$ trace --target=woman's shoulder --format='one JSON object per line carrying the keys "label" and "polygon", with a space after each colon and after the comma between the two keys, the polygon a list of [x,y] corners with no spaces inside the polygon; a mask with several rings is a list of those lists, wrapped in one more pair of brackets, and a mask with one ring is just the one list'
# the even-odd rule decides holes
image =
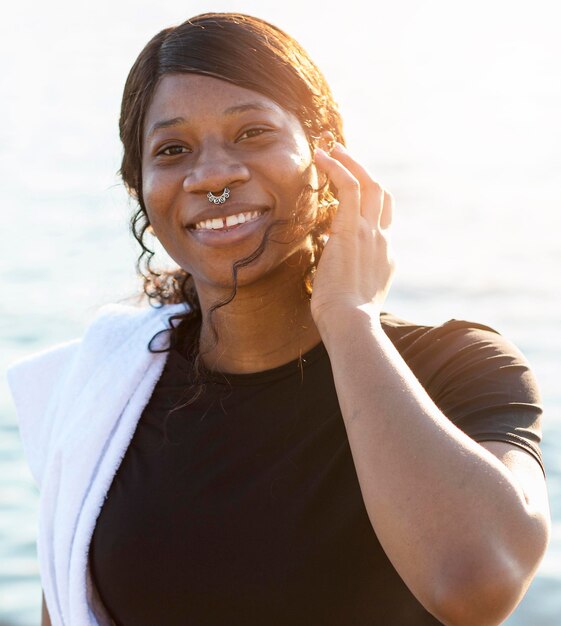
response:
{"label": "woman's shoulder", "polygon": [[500,441],[520,447],[534,457],[545,473],[540,445],[542,434],[541,422],[543,409],[539,385],[528,361],[521,350],[510,340],[489,326],[474,322],[453,319],[436,326],[415,324],[385,313],[381,318],[385,331],[417,378],[444,415],[476,442]]}
{"label": "woman's shoulder", "polygon": [[386,333],[407,364],[434,400],[448,411],[448,417],[458,416],[492,402],[496,413],[498,404],[511,413],[515,405],[518,411],[527,410],[534,417],[541,414],[541,396],[537,380],[525,355],[512,341],[490,326],[475,322],[452,319],[436,326],[416,324],[389,314],[383,314],[382,323]]}
{"label": "woman's shoulder", "polygon": [[158,325],[164,327],[166,319],[185,310],[185,304],[167,305],[158,308],[147,306],[135,306],[118,303],[110,303],[100,307],[86,327],[82,336],[48,346],[19,358],[10,364],[7,370],[7,376],[11,387],[12,381],[25,380],[41,374],[40,379],[49,378],[56,374],[64,364],[70,362],[84,344],[101,344],[106,348],[125,339],[146,326]]}
{"label": "woman's shoulder", "polygon": [[468,376],[480,376],[484,371],[489,372],[504,368],[505,365],[520,366],[529,371],[528,361],[520,349],[508,338],[492,327],[482,323],[458,319],[450,319],[440,324],[430,325],[414,323],[389,313],[382,313],[381,322],[387,335],[401,355],[418,377],[425,380],[445,377],[449,379],[457,375]]}
{"label": "woman's shoulder", "polygon": [[473,321],[453,318],[438,324],[431,325],[412,322],[391,313],[383,312],[380,319],[385,332],[400,352],[417,353],[428,350],[432,352],[457,351],[475,345],[498,349],[519,354],[521,353],[512,342],[501,334],[497,329],[482,323]]}
{"label": "woman's shoulder", "polygon": [[146,337],[150,340],[150,333],[165,329],[169,319],[185,310],[185,304],[165,305],[157,308],[126,305],[119,303],[110,303],[99,308],[87,326],[82,337],[55,344],[19,358],[10,364],[7,370],[8,383],[22,406],[35,396],[47,394],[66,369],[79,357],[84,360],[87,353],[89,360],[103,359],[103,355],[120,348],[131,337]]}
{"label": "woman's shoulder", "polygon": [[7,380],[15,405],[24,451],[35,479],[39,485],[47,446],[54,427],[53,420],[48,418],[70,379],[73,386],[83,385],[112,354],[123,352],[133,361],[138,350],[145,351],[150,340],[155,334],[167,327],[169,318],[184,311],[184,305],[166,305],[158,308],[150,307],[138,307],[116,303],[111,303],[98,309],[81,337],[52,345],[22,357],[11,363],[7,370]]}
{"label": "woman's shoulder", "polygon": [[488,333],[499,334],[497,330],[485,324],[473,321],[451,318],[439,324],[424,324],[411,321],[389,312],[382,312],[380,318],[382,324],[387,334],[396,338],[396,339],[409,336],[416,337],[429,333],[433,336],[445,336],[452,333],[459,334],[465,334],[466,331],[483,331],[483,333]]}

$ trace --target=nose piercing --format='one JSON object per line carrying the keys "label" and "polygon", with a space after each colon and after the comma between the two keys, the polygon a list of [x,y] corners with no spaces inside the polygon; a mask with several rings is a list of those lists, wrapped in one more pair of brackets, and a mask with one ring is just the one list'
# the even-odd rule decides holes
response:
{"label": "nose piercing", "polygon": [[216,204],[221,204],[225,203],[230,196],[230,191],[228,187],[225,187],[223,191],[220,195],[216,196],[210,191],[208,192],[207,197],[210,202]]}

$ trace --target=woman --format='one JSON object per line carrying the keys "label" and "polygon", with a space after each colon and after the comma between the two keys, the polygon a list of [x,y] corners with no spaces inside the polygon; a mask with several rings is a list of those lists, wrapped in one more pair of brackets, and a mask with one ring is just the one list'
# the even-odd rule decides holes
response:
{"label": "woman", "polygon": [[[254,17],[230,14],[206,14],[155,35],[136,60],[125,86],[120,123],[124,152],[121,174],[139,207],[131,223],[146,260],[144,293],[161,308],[105,307],[81,340],[59,346],[16,365],[9,371],[27,456],[41,491],[38,549],[45,600],[43,624],[217,624],[342,625],[499,624],[515,608],[533,577],[548,541],[549,515],[539,444],[541,411],[535,382],[522,355],[495,331],[483,325],[452,320],[438,327],[419,326],[382,312],[394,270],[388,239],[394,200],[345,149],[341,120],[326,81],[300,46],[284,32]],[[158,272],[150,266],[149,233],[157,238],[180,268],[175,272]]]}

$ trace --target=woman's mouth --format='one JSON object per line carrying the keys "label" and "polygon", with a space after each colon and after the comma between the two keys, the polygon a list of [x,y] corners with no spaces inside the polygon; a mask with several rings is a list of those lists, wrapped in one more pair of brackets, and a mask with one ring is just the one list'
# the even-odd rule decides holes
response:
{"label": "woman's mouth", "polygon": [[227,230],[238,226],[242,224],[249,223],[258,219],[267,210],[265,209],[238,213],[222,217],[209,219],[198,222],[191,227],[191,229],[200,230]]}
{"label": "woman's mouth", "polygon": [[196,240],[205,245],[220,246],[235,244],[250,236],[262,227],[262,224],[269,212],[268,208],[247,211],[244,211],[225,216],[206,219],[188,226],[187,230]]}

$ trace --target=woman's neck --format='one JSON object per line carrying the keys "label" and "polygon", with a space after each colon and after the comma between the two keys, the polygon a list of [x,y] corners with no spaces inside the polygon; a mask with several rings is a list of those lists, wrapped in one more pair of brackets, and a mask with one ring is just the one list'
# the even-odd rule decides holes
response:
{"label": "woman's neck", "polygon": [[[209,319],[209,309],[226,296],[223,291],[197,287],[203,315],[200,342],[201,353],[204,364],[211,370],[233,373],[247,373],[272,369],[297,358],[318,344],[321,339],[311,315],[310,302],[302,287],[301,269],[294,272],[279,271],[254,284],[238,287],[235,298],[228,304],[217,309]],[[218,336],[216,342],[211,328],[210,318]]]}

